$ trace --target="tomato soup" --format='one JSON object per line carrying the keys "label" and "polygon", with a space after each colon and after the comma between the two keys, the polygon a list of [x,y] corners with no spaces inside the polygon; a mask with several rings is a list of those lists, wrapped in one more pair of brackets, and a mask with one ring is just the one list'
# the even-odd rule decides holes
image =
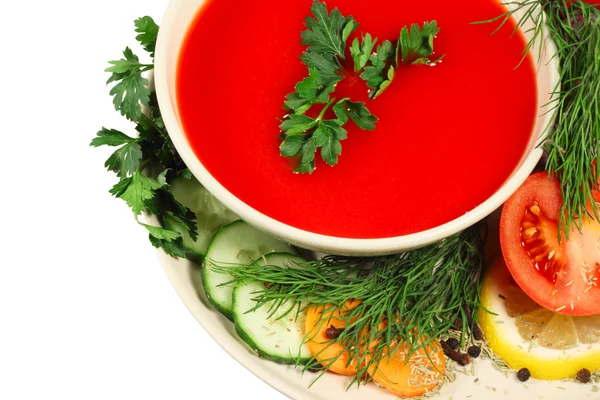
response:
{"label": "tomato soup", "polygon": [[351,122],[347,124],[348,138],[342,142],[343,150],[337,165],[331,168],[317,156],[316,170],[311,175],[294,173],[289,160],[280,155],[282,107],[286,96],[308,73],[298,56],[306,49],[299,41],[306,16],[310,15],[311,0],[262,0],[258,1],[210,0],[200,10],[183,46],[179,62],[177,89],[178,105],[184,129],[197,156],[210,173],[228,190],[251,207],[279,221],[311,232],[347,238],[384,238],[414,233],[441,225],[467,213],[495,193],[516,168],[528,147],[537,113],[536,79],[532,60],[528,58],[517,68],[526,42],[520,35],[510,36],[515,24],[509,23],[495,35],[489,35],[497,25],[475,25],[470,23],[492,18],[504,12],[503,7],[493,0],[466,0],[460,3],[443,0],[400,1],[396,0],[328,0],[328,8],[338,7],[345,16],[353,16],[361,25],[352,37],[368,32],[380,39],[396,42],[402,26],[437,20],[440,30],[434,42],[436,56],[444,54],[444,59],[435,66],[402,66],[385,92],[374,100],[368,100],[368,88],[362,79],[347,78],[339,89],[356,101],[363,101],[379,121],[374,131],[363,131]]}

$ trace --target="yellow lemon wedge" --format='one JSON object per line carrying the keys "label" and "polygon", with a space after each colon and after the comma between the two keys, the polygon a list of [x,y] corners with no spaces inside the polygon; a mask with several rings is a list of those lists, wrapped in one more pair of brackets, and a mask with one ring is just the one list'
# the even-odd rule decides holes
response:
{"label": "yellow lemon wedge", "polygon": [[501,256],[488,270],[484,279],[481,297],[483,309],[479,313],[480,324],[490,348],[498,356],[510,367],[516,370],[528,368],[532,377],[544,380],[557,380],[573,378],[582,367],[592,371],[600,370],[600,315],[584,317],[570,317],[543,308],[528,297],[517,285],[512,278]]}

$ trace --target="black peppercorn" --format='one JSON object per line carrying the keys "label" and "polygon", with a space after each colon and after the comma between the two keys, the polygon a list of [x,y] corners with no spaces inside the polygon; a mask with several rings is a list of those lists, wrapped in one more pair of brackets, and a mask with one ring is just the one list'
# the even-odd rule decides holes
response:
{"label": "black peppercorn", "polygon": [[326,337],[331,340],[334,340],[338,338],[344,330],[344,328],[336,328],[335,326],[331,325],[330,327],[326,329]]}
{"label": "black peppercorn", "polygon": [[588,369],[584,368],[578,372],[576,377],[579,382],[584,383],[589,383],[591,379],[591,373]]}
{"label": "black peppercorn", "polygon": [[481,348],[478,346],[470,346],[468,350],[468,354],[473,358],[478,358],[481,353]]}
{"label": "black peppercorn", "polygon": [[528,381],[531,375],[530,376],[530,371],[526,368],[521,368],[517,373],[517,377],[521,382],[525,382]]}
{"label": "black peppercorn", "polygon": [[454,350],[457,350],[459,346],[459,341],[455,338],[450,338],[446,341],[450,348]]}

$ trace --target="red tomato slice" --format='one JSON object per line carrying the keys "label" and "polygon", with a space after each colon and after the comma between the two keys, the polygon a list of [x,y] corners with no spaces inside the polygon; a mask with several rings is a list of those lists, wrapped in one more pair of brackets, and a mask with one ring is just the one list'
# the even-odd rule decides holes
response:
{"label": "red tomato slice", "polygon": [[568,315],[583,316],[600,314],[600,224],[588,218],[584,219],[581,234],[575,227],[570,233],[568,241],[562,234],[562,241],[558,241],[558,218],[562,202],[562,198],[558,181],[549,177],[547,172],[539,172],[530,176],[525,182],[503,206],[500,223],[500,240],[503,256],[513,278],[523,291],[541,306],[553,311]]}

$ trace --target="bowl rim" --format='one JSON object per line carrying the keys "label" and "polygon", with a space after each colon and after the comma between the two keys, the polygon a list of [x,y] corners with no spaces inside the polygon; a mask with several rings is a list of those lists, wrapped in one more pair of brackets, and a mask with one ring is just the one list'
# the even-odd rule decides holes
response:
{"label": "bowl rim", "polygon": [[[168,82],[168,54],[174,23],[184,0],[171,0],[164,15],[158,37],[155,56],[154,82],[158,101],[167,131],[183,161],[202,185],[222,203],[248,223],[289,243],[308,249],[341,255],[356,256],[373,256],[391,254],[418,248],[441,240],[461,231],[479,222],[501,206],[522,184],[531,173],[541,158],[543,151],[540,146],[545,140],[544,133],[555,117],[555,108],[537,116],[546,119],[542,126],[541,133],[528,153],[524,154],[521,161],[512,174],[496,192],[470,211],[444,224],[422,231],[406,235],[381,238],[347,238],[326,235],[301,229],[281,222],[251,207],[225,188],[204,166],[192,150],[178,116],[176,109],[176,100],[172,100]],[[558,61],[556,55],[556,47],[545,25],[543,35],[544,42],[543,51],[551,55],[544,67],[549,68],[552,87],[558,87],[559,83]],[[181,41],[177,51],[178,57],[181,50]],[[185,28],[189,30],[193,17]],[[201,7],[207,0],[200,0]],[[538,104],[538,110],[546,105]]]}

